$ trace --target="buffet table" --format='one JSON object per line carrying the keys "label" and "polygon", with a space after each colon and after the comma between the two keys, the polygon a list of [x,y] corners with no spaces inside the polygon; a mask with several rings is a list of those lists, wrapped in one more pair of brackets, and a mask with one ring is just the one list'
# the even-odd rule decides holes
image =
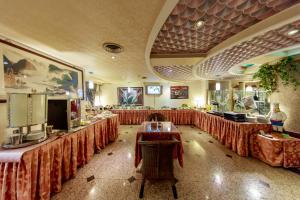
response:
{"label": "buffet table", "polygon": [[0,152],[0,199],[20,199],[24,200],[35,199],[50,199],[51,193],[61,192],[62,182],[68,180],[76,175],[78,167],[81,167],[90,161],[93,157],[94,151],[98,151],[106,146],[110,137],[112,143],[118,135],[114,132],[110,132],[110,130],[118,131],[118,117],[113,115],[112,119],[107,119],[99,120],[84,127],[81,127],[74,131],[65,134],[61,136],[54,136],[39,144],[18,149],[5,150],[1,148]]}
{"label": "buffet table", "polygon": [[252,156],[272,166],[282,166],[286,168],[295,167],[300,167],[300,139],[289,136],[285,138],[281,134],[273,133],[268,136],[258,135],[251,135],[251,152]]}
{"label": "buffet table", "polygon": [[271,125],[269,124],[241,122],[236,122],[224,119],[224,118],[206,113],[202,112],[195,112],[195,126],[204,131],[210,134],[219,141],[227,147],[241,156],[249,156],[250,148],[250,136],[259,132],[259,129],[269,133],[272,129]]}
{"label": "buffet table", "polygon": [[142,153],[140,145],[139,146],[138,141],[142,135],[145,140],[171,140],[173,136],[174,137],[180,142],[180,145],[177,145],[175,149],[174,147],[173,157],[174,159],[178,159],[178,161],[181,167],[183,167],[183,147],[181,139],[180,132],[174,125],[172,122],[161,122],[161,126],[156,129],[151,129],[151,122],[143,122],[141,126],[138,128],[136,137],[135,152],[135,166],[136,168],[139,164],[142,158]]}
{"label": "buffet table", "polygon": [[112,110],[112,112],[119,115],[119,119],[121,124],[124,125],[139,125],[143,123],[145,121],[147,121],[147,118],[150,114],[157,113],[161,114],[166,118],[165,121],[170,121],[175,124],[178,125],[190,125],[194,123],[194,116],[195,110],[189,109],[181,109],[179,110]]}

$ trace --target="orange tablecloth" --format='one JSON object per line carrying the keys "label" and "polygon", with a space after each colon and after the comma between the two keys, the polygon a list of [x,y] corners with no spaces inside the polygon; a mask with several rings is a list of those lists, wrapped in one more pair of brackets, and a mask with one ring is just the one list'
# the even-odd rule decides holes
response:
{"label": "orange tablecloth", "polygon": [[261,160],[272,166],[282,166],[286,168],[293,167],[300,167],[300,139],[294,138],[292,137],[288,138],[284,138],[279,134],[272,134],[272,138],[256,134],[251,136],[251,152],[252,156]]}
{"label": "orange tablecloth", "polygon": [[[172,124],[171,123],[170,130],[166,131],[167,130],[161,130],[158,132],[154,132],[148,131],[146,127],[149,122],[144,122],[139,128],[137,132],[136,138],[135,151],[135,166],[136,168],[139,164],[142,158],[142,154],[141,147],[138,143],[139,139],[142,135],[144,139],[149,140],[169,140],[173,138],[171,137],[175,137],[179,142],[180,140],[180,145],[177,145],[175,149],[174,148],[173,157],[174,159],[178,159],[178,161],[181,167],[183,167],[183,152],[184,154],[180,133],[180,131]],[[169,123],[167,122],[162,122],[164,126],[164,123]]]}
{"label": "orange tablecloth", "polygon": [[270,124],[252,123],[243,122],[243,123],[227,120],[221,117],[202,112],[195,112],[195,126],[199,128],[204,131],[208,132],[210,134],[216,139],[226,146],[241,156],[248,156],[249,154],[250,143],[249,142],[251,134],[257,134],[259,130],[263,130],[268,133],[272,128]]}
{"label": "orange tablecloth", "polygon": [[145,121],[147,121],[147,117],[151,114],[154,113],[159,113],[163,115],[166,119],[166,121],[170,121],[178,125],[189,125],[194,124],[194,117],[195,111],[190,109],[185,109],[187,110],[182,109],[184,110],[112,110],[112,112],[119,115],[119,119],[121,124],[128,125],[139,125]]}
{"label": "orange tablecloth", "polygon": [[107,123],[108,123],[106,118],[95,123],[95,149],[97,152],[104,148],[106,148],[105,147],[107,143],[106,143],[108,136]]}
{"label": "orange tablecloth", "polygon": [[113,115],[112,117],[108,118],[107,117],[108,128],[107,126],[108,130],[109,131],[107,131],[109,135],[106,141],[106,143],[110,142],[114,142],[117,139],[118,135],[119,124],[119,119],[118,115]]}
{"label": "orange tablecloth", "polygon": [[[60,137],[51,138],[40,144],[19,149],[9,150],[0,150],[0,199],[20,199],[24,200],[35,199],[50,199],[50,194],[53,192],[61,192],[62,182],[67,180],[75,176],[77,172],[77,168],[86,164],[92,158],[94,151],[104,147],[105,145],[104,141],[108,139],[108,125],[107,120],[100,120],[78,131],[64,135]],[[110,126],[119,124],[117,123],[113,123]]]}

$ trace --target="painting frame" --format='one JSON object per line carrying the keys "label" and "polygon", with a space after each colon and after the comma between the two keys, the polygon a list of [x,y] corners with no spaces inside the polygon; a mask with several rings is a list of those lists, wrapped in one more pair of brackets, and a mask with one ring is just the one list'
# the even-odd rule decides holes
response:
{"label": "painting frame", "polygon": [[[84,69],[81,68],[54,58],[27,48],[18,45],[5,40],[0,39],[0,43],[2,43],[2,48],[3,66],[4,70],[6,64],[4,60],[5,52],[7,55],[7,52],[14,53],[19,56],[23,59],[35,60],[49,67],[51,65],[68,72],[73,75],[76,79],[71,82],[76,85],[76,86],[72,92],[72,97],[79,98],[84,101],[85,95],[85,88],[84,79],[85,81],[84,73]],[[37,92],[34,87],[29,91],[30,87],[25,90],[24,88],[17,88],[7,87],[7,82],[4,82],[4,85],[6,92],[13,92],[22,93],[26,92],[28,93],[33,92],[31,93],[38,92],[47,92],[39,88]],[[61,89],[61,94],[57,94],[54,92],[48,94],[52,95],[56,95],[54,96],[62,95],[63,87]],[[4,72],[4,80],[6,74]],[[65,90],[66,95],[68,90]]]}
{"label": "painting frame", "polygon": [[[144,104],[144,88],[142,87],[118,87],[117,89],[118,105],[130,105],[143,106]],[[126,95],[127,94],[129,93],[133,94],[135,93],[140,95],[137,98],[137,103],[123,103],[126,102],[123,98],[125,97],[121,95],[124,94],[124,91]],[[131,92],[128,92],[128,90],[131,90]],[[127,89],[127,93],[126,92]],[[128,97],[127,99],[129,99]]]}
{"label": "painting frame", "polygon": [[189,99],[189,86],[170,86],[170,99]]}

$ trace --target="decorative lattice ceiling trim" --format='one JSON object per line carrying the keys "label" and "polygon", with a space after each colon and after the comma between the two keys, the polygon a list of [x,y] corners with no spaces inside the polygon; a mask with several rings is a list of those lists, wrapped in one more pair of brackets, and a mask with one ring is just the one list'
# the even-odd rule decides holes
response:
{"label": "decorative lattice ceiling trim", "polygon": [[[162,27],[152,47],[152,54],[182,54],[193,53],[206,54],[208,51],[228,38],[253,25],[279,12],[300,2],[299,0],[180,0]],[[194,25],[200,20],[204,20],[204,24],[202,27],[198,28]]]}
{"label": "decorative lattice ceiling trim", "polygon": [[196,80],[196,79],[193,75],[192,71],[193,67],[193,65],[178,65],[164,66],[160,65],[158,66],[154,66],[153,69],[162,76],[162,78],[173,80],[181,81],[185,81]]}
{"label": "decorative lattice ceiling trim", "polygon": [[255,37],[250,40],[246,41],[227,49],[220,53],[210,58],[204,62],[197,65],[195,70],[198,77],[205,78],[216,78],[225,73],[233,66],[254,57],[261,55],[284,48],[291,46],[300,44],[300,32],[296,34],[292,35],[287,34],[292,30],[300,29],[300,19],[290,24],[285,25],[277,29],[269,31],[261,35]]}

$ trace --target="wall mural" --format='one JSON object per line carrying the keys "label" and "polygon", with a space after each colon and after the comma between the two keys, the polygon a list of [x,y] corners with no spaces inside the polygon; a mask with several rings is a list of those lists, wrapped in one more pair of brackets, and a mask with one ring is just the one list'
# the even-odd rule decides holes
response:
{"label": "wall mural", "polygon": [[144,94],[143,93],[143,87],[119,87],[118,90],[118,99],[119,105],[143,105],[144,102],[143,101]]}
{"label": "wall mural", "polygon": [[4,78],[5,87],[8,92],[14,92],[18,93],[25,92],[45,92],[51,95],[63,95],[67,92],[73,97],[78,97],[83,98],[83,71],[78,69],[65,66],[47,60],[34,55],[30,56],[25,56],[28,54],[23,54],[7,49],[3,49]]}
{"label": "wall mural", "polygon": [[189,87],[187,86],[171,86],[170,89],[171,99],[187,99],[189,98],[189,94],[188,91]]}

